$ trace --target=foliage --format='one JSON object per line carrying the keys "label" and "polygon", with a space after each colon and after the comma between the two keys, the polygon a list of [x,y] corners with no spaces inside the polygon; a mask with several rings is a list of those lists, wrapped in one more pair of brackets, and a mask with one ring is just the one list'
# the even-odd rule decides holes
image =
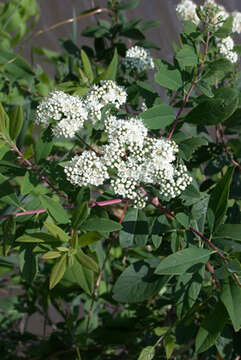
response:
{"label": "foliage", "polygon": [[[158,25],[156,21],[144,22],[140,19],[128,19],[126,12],[140,4],[139,0],[107,0],[108,20],[104,20],[99,9],[91,9],[79,16],[98,16],[96,25],[87,26],[82,35],[93,39],[94,49],[88,46],[78,47],[75,37],[60,40],[63,51],[60,55],[47,48],[35,48],[31,50],[55,65],[55,79],[51,79],[39,66],[30,66],[19,53],[11,48],[34,35],[26,24],[30,20],[33,26],[39,14],[37,2],[11,0],[0,6],[0,22],[2,29],[0,36],[0,101],[0,202],[1,216],[0,270],[3,293],[8,286],[16,295],[0,299],[0,333],[4,339],[0,345],[4,359],[133,359],[143,360],[168,359],[236,359],[240,353],[241,303],[241,214],[240,210],[241,177],[241,140],[236,135],[240,133],[240,72],[237,64],[233,64],[219,52],[218,39],[228,37],[232,29],[232,17],[228,17],[217,29],[212,23],[206,23],[200,8],[197,9],[198,23],[185,21],[180,43],[174,45],[173,63],[155,58],[154,81],[148,81],[148,70],[137,71],[123,65],[129,41],[146,49],[159,49],[156,45],[145,39],[144,31]],[[80,187],[69,182],[64,171],[66,164],[73,156],[89,151],[99,162],[101,149],[108,143],[104,125],[112,113],[119,120],[138,117],[148,130],[148,139],[172,139],[178,146],[177,164],[186,167],[193,180],[178,196],[168,199],[160,194],[160,184],[144,183],[138,184],[147,203],[139,207],[129,198],[119,197],[107,182],[98,186],[89,184]],[[124,105],[102,104],[97,122],[86,121],[73,138],[58,138],[53,136],[54,118],[35,135],[35,111],[39,101],[53,90],[80,97],[85,105],[89,90],[101,86],[103,80],[115,81],[125,88],[128,96]],[[28,320],[36,314],[44,321],[43,334],[30,333]],[[125,162],[130,154],[130,148],[126,147]],[[58,321],[52,318],[53,311],[58,315]]]}

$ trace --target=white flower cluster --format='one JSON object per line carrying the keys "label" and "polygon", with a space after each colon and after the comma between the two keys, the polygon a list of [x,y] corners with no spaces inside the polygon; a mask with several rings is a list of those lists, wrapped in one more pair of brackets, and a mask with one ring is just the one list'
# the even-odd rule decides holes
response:
{"label": "white flower cluster", "polygon": [[233,33],[237,32],[239,35],[241,32],[241,12],[238,12],[236,11],[232,13],[233,19],[233,26],[232,31]]}
{"label": "white flower cluster", "polygon": [[101,185],[108,181],[114,192],[120,196],[133,200],[134,206],[141,208],[145,206],[147,198],[142,192],[141,185],[146,184],[159,185],[159,191],[161,196],[167,200],[178,196],[190,184],[192,180],[188,173],[185,165],[177,164],[176,156],[178,148],[174,141],[163,138],[156,139],[148,137],[148,131],[141,120],[136,118],[125,120],[110,116],[105,122],[105,131],[108,137],[108,143],[100,148],[100,157],[89,151],[84,151],[80,156],[76,156],[66,165],[65,170],[68,180],[75,185]]}
{"label": "white flower cluster", "polygon": [[114,81],[110,80],[104,80],[100,82],[100,85],[94,85],[91,89],[87,94],[85,99],[85,103],[88,110],[88,118],[91,123],[95,123],[96,121],[101,119],[101,109],[108,104],[113,104],[118,110],[125,102],[126,104],[127,94],[125,90],[122,86],[118,86]]}
{"label": "white flower cluster", "polygon": [[188,20],[193,22],[198,25],[200,21],[200,20],[197,15],[196,11],[197,7],[195,3],[192,2],[194,1],[188,0],[182,0],[181,3],[178,4],[176,8],[176,11],[178,16],[181,20],[188,21]]}
{"label": "white flower cluster", "polygon": [[79,130],[83,125],[84,121],[87,120],[88,114],[86,107],[84,103],[79,97],[68,95],[61,91],[54,91],[49,94],[39,105],[36,112],[36,123],[43,126],[45,129],[52,122],[52,131],[54,135],[58,137],[63,136],[67,138],[70,138],[74,136],[75,132]]}
{"label": "white flower cluster", "polygon": [[214,29],[217,29],[222,26],[223,22],[229,17],[229,13],[227,11],[224,6],[218,4],[213,0],[205,0],[204,5],[200,7],[202,15],[208,25],[213,25]]}
{"label": "white flower cluster", "polygon": [[238,61],[238,54],[234,51],[233,50],[234,46],[234,42],[232,38],[230,36],[228,37],[227,37],[218,41],[217,45],[219,49],[220,54],[222,55],[230,61],[230,62],[235,63]]}
{"label": "white flower cluster", "polygon": [[140,72],[145,71],[150,69],[154,69],[154,62],[152,58],[149,50],[139,46],[133,46],[127,50],[126,55],[122,62],[125,68],[134,71]]}
{"label": "white flower cluster", "polygon": [[118,85],[113,81],[110,80],[100,81],[100,85],[94,85],[92,89],[87,94],[85,98],[82,98],[66,94],[62,91],[56,91],[52,92],[41,102],[37,108],[35,121],[38,125],[42,125],[45,129],[50,124],[52,124],[52,132],[54,136],[59,137],[71,138],[74,137],[75,133],[81,129],[87,120],[93,123],[101,119],[101,110],[105,105],[112,104],[118,109],[126,102],[127,94],[124,88]]}

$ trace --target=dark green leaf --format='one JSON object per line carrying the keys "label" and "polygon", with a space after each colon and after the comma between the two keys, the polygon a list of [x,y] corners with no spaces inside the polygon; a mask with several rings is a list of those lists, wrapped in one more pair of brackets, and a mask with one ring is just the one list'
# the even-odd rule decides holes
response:
{"label": "dark green leaf", "polygon": [[215,238],[228,238],[233,239],[239,241],[241,241],[241,225],[239,224],[221,224],[218,228],[216,233],[214,235]]}
{"label": "dark green leaf", "polygon": [[106,71],[105,71],[98,77],[98,81],[103,80],[111,80],[115,81],[118,67],[118,54],[116,48],[114,54],[114,55],[112,60]]}
{"label": "dark green leaf", "polygon": [[239,331],[241,327],[241,289],[234,281],[230,276],[224,283],[222,287],[221,295],[220,296],[221,300],[225,306],[232,322],[235,331]]}
{"label": "dark green leaf", "polygon": [[88,201],[81,203],[74,211],[72,219],[72,225],[73,229],[79,229],[82,223],[87,219],[88,215]]}
{"label": "dark green leaf", "polygon": [[144,213],[141,211],[135,208],[131,209],[128,209],[125,215],[125,216],[123,223],[122,222],[123,228],[120,233],[120,237],[119,238],[121,247],[127,247],[135,245],[141,246],[145,245],[149,234],[148,223]]}
{"label": "dark green leaf", "polygon": [[192,271],[190,268],[194,265],[206,263],[213,252],[202,248],[190,247],[170,255],[163,259],[158,266],[155,272],[156,274],[177,275],[185,273],[189,268],[191,273]]}
{"label": "dark green leaf", "polygon": [[66,211],[58,202],[49,197],[45,195],[41,195],[40,198],[42,205],[49,213],[54,219],[55,221],[63,224],[68,223],[69,220],[68,215]]}
{"label": "dark green leaf", "polygon": [[74,282],[75,281],[87,294],[91,295],[93,291],[94,285],[94,272],[84,267],[79,263],[77,259],[74,259],[74,262],[70,269],[68,271],[72,274]]}
{"label": "dark green leaf", "polygon": [[126,303],[132,303],[141,302],[148,299],[153,296],[157,294],[166,283],[168,281],[168,277],[161,277],[154,274],[154,268],[150,266],[147,262],[142,261],[138,261],[128,267],[124,271],[117,280],[114,286],[113,291],[113,297],[116,301]]}
{"label": "dark green leaf", "polygon": [[47,157],[51,152],[53,146],[53,142],[52,133],[50,128],[48,128],[42,132],[38,137],[35,146],[35,160],[37,164],[39,164],[41,160],[46,160]]}
{"label": "dark green leaf", "polygon": [[226,173],[222,178],[217,184],[214,189],[211,195],[209,203],[209,207],[212,211],[215,217],[214,230],[215,231],[222,222],[227,210],[229,194],[230,186],[232,179],[234,168],[229,168]]}
{"label": "dark green leaf", "polygon": [[214,345],[216,340],[221,333],[228,319],[228,315],[225,308],[221,302],[219,302],[211,313],[208,314],[201,325],[197,334],[195,344],[197,354],[198,353],[204,352],[208,349],[213,345]]}
{"label": "dark green leaf", "polygon": [[109,232],[118,231],[122,229],[122,227],[119,223],[108,219],[102,218],[92,218],[85,221],[85,223],[83,225],[83,229],[87,230],[85,231]]}

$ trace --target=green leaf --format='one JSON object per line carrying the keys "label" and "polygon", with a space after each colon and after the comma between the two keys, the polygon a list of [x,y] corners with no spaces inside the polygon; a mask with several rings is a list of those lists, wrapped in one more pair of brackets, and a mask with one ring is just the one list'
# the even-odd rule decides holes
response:
{"label": "green leaf", "polygon": [[128,2],[124,1],[126,2],[122,2],[116,6],[120,10],[128,10],[136,8],[139,4],[140,0],[129,0]]}
{"label": "green leaf", "polygon": [[184,45],[178,52],[177,51],[176,58],[182,66],[196,66],[198,63],[198,58],[196,52],[194,48],[188,45]]}
{"label": "green leaf", "polygon": [[33,252],[33,250],[34,246],[29,245],[24,247],[20,254],[20,270],[23,277],[27,283],[31,283],[34,280],[37,275],[38,271],[38,260],[37,256]]}
{"label": "green leaf", "polygon": [[158,59],[159,60],[155,60],[155,63],[158,69],[158,71],[155,75],[155,81],[165,88],[176,91],[182,87],[183,85],[182,76],[178,69],[175,69],[172,65],[164,63],[164,62]]}
{"label": "green leaf", "polygon": [[105,71],[98,77],[97,82],[101,80],[111,80],[115,81],[118,67],[118,53],[116,49],[115,50],[114,55],[112,60],[106,71]]}
{"label": "green leaf", "polygon": [[84,70],[85,73],[90,83],[93,83],[94,79],[94,76],[90,60],[89,60],[88,56],[82,48],[81,53],[81,57]]}
{"label": "green leaf", "polygon": [[63,254],[59,251],[49,251],[43,255],[42,258],[43,259],[47,260],[52,259],[54,259],[59,257]]}
{"label": "green leaf", "polygon": [[167,360],[170,359],[171,356],[174,350],[175,346],[175,337],[173,335],[169,335],[165,337],[163,341],[164,346]]}
{"label": "green leaf", "polygon": [[220,224],[218,228],[214,235],[214,238],[229,238],[234,240],[241,241],[241,225],[239,224]]}
{"label": "green leaf", "polygon": [[204,125],[215,125],[228,119],[234,112],[237,108],[239,103],[239,94],[236,89],[228,88],[220,88],[214,92],[215,97],[212,99],[208,99],[203,101],[197,106],[189,112],[185,119],[187,122],[195,124]]}
{"label": "green leaf", "polygon": [[56,241],[56,237],[54,237],[48,234],[41,232],[35,232],[37,233],[25,234],[21,236],[16,239],[16,242],[35,243],[40,243],[51,242]]}
{"label": "green leaf", "polygon": [[35,146],[35,160],[38,165],[42,160],[46,160],[47,157],[51,152],[53,145],[53,139],[52,135],[51,128],[46,128],[37,138],[37,140]]}
{"label": "green leaf", "polygon": [[79,236],[78,240],[78,244],[81,246],[86,246],[91,244],[95,242],[100,240],[102,237],[102,235],[97,232],[93,231]]}
{"label": "green leaf", "polygon": [[23,124],[23,113],[22,106],[18,105],[10,112],[9,117],[9,134],[11,139],[14,140],[17,138],[21,131]]}
{"label": "green leaf", "polygon": [[99,268],[97,264],[91,257],[87,255],[79,248],[77,254],[75,255],[77,260],[82,266],[95,272],[98,272],[99,270]]}
{"label": "green leaf", "polygon": [[158,294],[158,293],[168,280],[168,277],[161,277],[154,274],[154,269],[151,265],[143,261],[139,261],[134,263],[124,270],[116,282],[113,289],[113,297],[117,302],[126,303],[136,303],[144,301]]}
{"label": "green leaf", "polygon": [[42,195],[39,197],[42,205],[48,211],[51,216],[55,221],[60,223],[65,224],[69,222],[68,214],[67,213],[61,205],[56,201],[49,197],[45,195]]}
{"label": "green leaf", "polygon": [[61,228],[56,225],[52,223],[46,222],[44,222],[44,226],[47,228],[49,233],[59,241],[64,242],[69,242],[69,238],[68,234],[61,229]]}
{"label": "green leaf", "polygon": [[176,216],[177,221],[186,229],[188,230],[190,225],[190,220],[188,216],[184,213],[177,213]]}
{"label": "green leaf", "polygon": [[214,230],[215,231],[216,231],[218,227],[222,222],[226,213],[228,204],[228,200],[229,196],[230,186],[232,179],[234,168],[229,168],[226,173],[219,182],[218,182],[210,196],[209,207],[212,211],[215,217]]}
{"label": "green leaf", "polygon": [[33,70],[31,68],[24,59],[24,58],[11,52],[8,52],[1,50],[0,57],[0,65],[4,67],[5,71],[15,80],[21,79],[30,80],[33,78],[34,74]]}
{"label": "green leaf", "polygon": [[211,313],[208,314],[201,325],[197,334],[195,344],[196,352],[199,353],[203,352],[210,348],[213,344],[214,345],[216,340],[220,335],[228,319],[228,315],[225,308],[221,302],[219,302]]}
{"label": "green leaf", "polygon": [[93,291],[94,285],[94,272],[84,267],[80,264],[76,258],[74,258],[74,262],[70,269],[69,270],[72,275],[75,282],[89,295],[91,295]]}
{"label": "green leaf", "polygon": [[221,27],[215,32],[215,37],[220,38],[225,38],[229,36],[232,32],[233,22],[233,17],[231,16],[229,16],[223,23]]}
{"label": "green leaf", "polygon": [[234,328],[236,332],[240,330],[241,326],[241,289],[234,281],[230,276],[224,283],[222,287],[221,295],[220,296],[221,300],[226,308],[232,322]]}
{"label": "green leaf", "polygon": [[142,116],[143,122],[148,128],[152,130],[158,129],[164,129],[169,125],[175,120],[175,114],[173,108],[166,104],[161,104],[153,107],[149,109],[140,115]]}
{"label": "green leaf", "polygon": [[49,288],[51,289],[55,287],[63,277],[66,270],[67,260],[67,254],[63,254],[60,259],[56,262],[51,271],[50,278]]}
{"label": "green leaf", "polygon": [[74,211],[72,219],[72,225],[73,229],[79,229],[83,222],[87,219],[88,215],[88,202],[86,201],[77,206],[77,207]]}
{"label": "green leaf", "polygon": [[127,247],[135,245],[141,246],[145,245],[149,234],[148,223],[144,213],[136,208],[132,208],[127,210],[124,220],[122,224],[123,228],[120,233],[119,239],[121,247]]}
{"label": "green leaf", "polygon": [[7,135],[9,134],[9,118],[3,107],[1,103],[0,104],[0,133],[3,133]]}
{"label": "green leaf", "polygon": [[141,352],[138,358],[138,360],[152,360],[154,358],[155,354],[155,347],[151,346],[148,346],[144,348]]}
{"label": "green leaf", "polygon": [[185,273],[189,268],[191,273],[192,272],[190,268],[194,265],[206,263],[209,259],[209,258],[212,253],[213,252],[202,248],[190,247],[170,255],[163,259],[158,266],[155,272],[157,274],[175,275],[179,275]]}
{"label": "green leaf", "polygon": [[205,95],[210,98],[213,98],[214,96],[214,95],[209,84],[209,83],[202,79],[200,80],[195,84],[198,89],[202,91],[201,92]]}
{"label": "green leaf", "polygon": [[109,232],[118,231],[122,229],[122,227],[119,223],[108,219],[103,218],[99,218],[95,217],[97,218],[91,218],[86,221],[85,222],[83,225],[83,229],[87,231],[107,232]]}
{"label": "green leaf", "polygon": [[194,151],[200,147],[200,146],[207,145],[208,141],[203,137],[191,137],[179,143],[178,144],[181,154],[181,155],[184,159],[185,160],[190,160],[192,155]]}
{"label": "green leaf", "polygon": [[25,195],[30,193],[34,188],[34,185],[31,183],[30,178],[30,173],[27,171],[26,171],[23,181],[21,184],[21,194]]}

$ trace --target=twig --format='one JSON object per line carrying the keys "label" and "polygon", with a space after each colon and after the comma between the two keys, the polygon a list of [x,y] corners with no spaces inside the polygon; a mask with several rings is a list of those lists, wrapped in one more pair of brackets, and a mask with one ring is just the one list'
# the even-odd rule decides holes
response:
{"label": "twig", "polygon": [[226,142],[224,136],[224,132],[223,128],[221,124],[219,124],[218,127],[219,132],[222,143],[224,147],[226,153],[229,159],[234,165],[236,167],[241,171],[241,164],[239,162],[235,161],[230,151],[230,150],[226,144]]}
{"label": "twig", "polygon": [[38,37],[39,36],[45,33],[55,29],[63,25],[77,21],[83,18],[84,18],[97,14],[104,12],[113,13],[112,11],[106,8],[99,8],[97,9],[92,11],[85,14],[79,15],[80,16],[70,18],[59,22],[45,29],[40,30],[33,34],[32,38]]}
{"label": "twig", "polygon": [[[16,217],[28,215],[37,214],[43,213],[47,211],[46,209],[37,209],[35,210],[28,210],[26,211],[13,213],[5,215],[0,215],[0,219],[11,217],[11,216]],[[104,206],[116,204],[123,202],[125,200],[119,199],[111,199],[113,200],[109,200],[97,202],[92,202],[87,205],[91,208],[97,206],[103,207]],[[65,205],[62,207],[69,209],[74,208],[74,204],[68,204],[70,205]]]}
{"label": "twig", "polygon": [[102,155],[90,145],[79,135],[77,133],[75,136],[90,150],[94,152],[96,152],[94,153],[98,156]]}
{"label": "twig", "polygon": [[62,198],[66,201],[68,201],[68,197],[60,192],[46,177],[47,176],[42,175],[38,168],[33,165],[29,160],[24,158],[24,154],[10,141],[2,134],[1,133],[0,137],[8,144],[12,151],[13,151],[18,154],[18,156],[26,167],[30,167],[32,171],[34,171],[40,178],[43,181],[61,198]]}
{"label": "twig", "polygon": [[177,114],[171,130],[169,134],[168,139],[172,139],[171,138],[175,130],[178,123],[180,117],[185,107],[196,84],[199,78],[199,76],[202,70],[205,60],[208,50],[209,42],[210,38],[210,34],[208,31],[203,55],[202,60],[200,66],[197,71],[197,73],[187,93],[183,103]]}

